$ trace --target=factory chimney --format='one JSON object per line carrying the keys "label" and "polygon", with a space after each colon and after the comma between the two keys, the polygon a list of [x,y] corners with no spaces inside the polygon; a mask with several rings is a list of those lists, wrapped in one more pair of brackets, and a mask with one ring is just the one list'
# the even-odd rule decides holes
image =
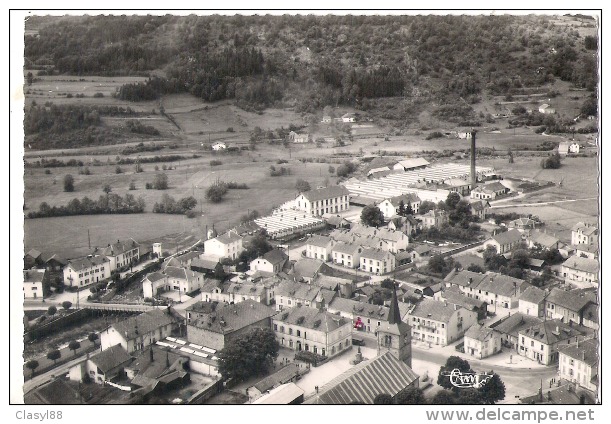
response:
{"label": "factory chimney", "polygon": [[471,143],[471,168],[470,172],[471,176],[471,188],[472,190],[476,188],[477,179],[476,174],[476,132],[473,128],[470,133]]}

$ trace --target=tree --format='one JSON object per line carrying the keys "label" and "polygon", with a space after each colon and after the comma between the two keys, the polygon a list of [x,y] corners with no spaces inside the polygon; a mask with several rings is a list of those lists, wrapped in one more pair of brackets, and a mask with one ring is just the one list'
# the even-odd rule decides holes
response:
{"label": "tree", "polygon": [[596,116],[598,111],[598,107],[597,102],[595,98],[589,98],[587,99],[586,99],[581,107],[580,111],[582,115],[586,116],[590,116],[591,115]]}
{"label": "tree", "polygon": [[405,208],[405,204],[403,200],[401,200],[399,204],[398,211],[399,212],[397,212],[399,216],[405,216],[406,212]]}
{"label": "tree", "polygon": [[431,399],[430,403],[436,405],[450,405],[455,404],[456,400],[455,395],[450,391],[444,389],[437,392],[433,398]]}
{"label": "tree", "polygon": [[274,360],[278,357],[279,345],[272,330],[268,328],[253,328],[248,332],[239,336],[228,342],[222,350],[218,353],[219,361],[219,371],[224,379],[234,378],[240,381],[248,378],[252,376],[266,374],[272,365]]}
{"label": "tree", "polygon": [[556,169],[560,168],[561,164],[561,157],[559,153],[555,151],[555,153],[551,155],[545,159],[542,159],[541,163],[541,167],[544,169]]}
{"label": "tree", "polygon": [[49,316],[54,316],[57,312],[57,307],[53,305],[51,307],[50,305],[47,311],[47,312]]}
{"label": "tree", "polygon": [[422,405],[426,403],[422,389],[414,387],[409,387],[402,390],[395,396],[395,403],[402,405]]}
{"label": "tree", "polygon": [[34,78],[32,72],[28,72],[26,76],[27,85],[30,86],[32,85]]}
{"label": "tree", "polygon": [[380,394],[375,397],[373,401],[374,405],[389,405],[394,403],[393,400],[392,396],[388,394]]}
{"label": "tree", "polygon": [[478,389],[472,388],[462,388],[457,391],[458,395],[456,403],[462,405],[479,405],[483,403],[483,400],[480,393]]}
{"label": "tree", "polygon": [[226,274],[222,265],[223,264],[218,263],[217,264],[215,267],[213,274],[215,279],[222,281],[226,278],[227,274]]}
{"label": "tree", "polygon": [[121,167],[117,165],[115,169],[115,173],[118,174],[124,173],[123,172],[123,171]]}
{"label": "tree", "polygon": [[453,258],[449,256],[446,260],[440,255],[435,255],[429,259],[428,266],[429,271],[435,273],[439,274],[446,275],[454,268],[455,264]]}
{"label": "tree", "polygon": [[506,393],[505,386],[498,374],[491,372],[492,376],[485,384],[478,389],[481,398],[483,403],[490,404],[494,404],[499,401],[504,399]]}
{"label": "tree", "polygon": [[33,377],[34,373],[34,371],[39,365],[38,361],[34,360],[29,360],[31,361],[26,362],[25,367],[31,370],[31,377]]}
{"label": "tree", "polygon": [[306,181],[302,179],[298,179],[295,186],[296,190],[300,193],[306,192],[311,190],[310,184]]}
{"label": "tree", "polygon": [[447,197],[445,201],[446,209],[449,210],[453,210],[461,199],[460,195],[458,193],[454,192],[450,192]]}
{"label": "tree", "polygon": [[74,177],[70,174],[68,174],[64,176],[63,185],[64,183],[64,191],[67,192],[73,192],[74,190]]}
{"label": "tree", "polygon": [[472,373],[472,371],[468,361],[456,356],[450,356],[447,360],[445,365],[441,367],[438,375],[437,384],[442,387],[456,392],[460,389],[453,385],[450,380],[450,373],[456,369],[464,374],[467,373]]}
{"label": "tree", "polygon": [[419,213],[421,214],[425,214],[431,210],[432,210],[436,209],[436,205],[434,202],[428,201],[422,201],[419,208]]}
{"label": "tree", "polygon": [[377,206],[373,205],[369,205],[364,207],[361,213],[361,222],[365,225],[375,227],[381,226],[384,222],[384,216],[381,210]]}
{"label": "tree", "polygon": [[385,278],[381,283],[381,287],[387,289],[392,290],[395,286],[395,281],[389,278]]}
{"label": "tree", "polygon": [[470,264],[467,269],[469,271],[474,272],[481,273],[483,274],[485,272],[483,268],[480,266],[476,264]]}
{"label": "tree", "polygon": [[509,150],[508,153],[509,160],[508,158],[508,163],[513,164],[514,162],[514,158],[513,154],[511,150]]}
{"label": "tree", "polygon": [[107,195],[112,192],[112,189],[110,185],[109,184],[105,184],[103,188],[103,192],[107,194]]}
{"label": "tree", "polygon": [[46,356],[48,360],[53,360],[55,365],[58,359],[60,359],[61,355],[61,354],[60,350],[56,349],[49,351]]}
{"label": "tree", "polygon": [[77,350],[81,347],[80,342],[76,341],[77,340],[73,340],[68,344],[69,349],[74,351],[74,356],[76,356],[76,350]]}
{"label": "tree", "polygon": [[68,301],[63,301],[61,305],[64,310],[69,310],[71,308],[72,304],[72,302]]}
{"label": "tree", "polygon": [[210,201],[214,203],[219,203],[223,200],[223,196],[227,193],[228,190],[225,184],[219,183],[220,184],[215,184],[208,188],[206,192],[206,198]]}
{"label": "tree", "polygon": [[136,190],[136,185],[134,181],[132,181],[131,183],[130,181],[129,190]]}
{"label": "tree", "polygon": [[88,340],[94,344],[95,347],[96,340],[100,339],[99,338],[98,334],[91,332],[88,336]]}
{"label": "tree", "polygon": [[153,183],[153,187],[157,190],[164,190],[168,189],[168,178],[166,174],[165,173],[155,174],[155,178]]}

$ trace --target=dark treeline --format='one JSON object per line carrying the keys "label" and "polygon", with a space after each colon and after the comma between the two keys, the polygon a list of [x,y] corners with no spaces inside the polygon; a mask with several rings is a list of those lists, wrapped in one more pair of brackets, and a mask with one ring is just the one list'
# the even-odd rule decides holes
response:
{"label": "dark treeline", "polygon": [[176,162],[177,161],[200,158],[199,155],[186,156],[182,155],[168,155],[166,156],[140,157],[141,158],[119,158],[111,162],[104,162],[96,160],[90,163],[85,164],[82,160],[71,159],[65,162],[56,158],[48,159],[42,159],[32,162],[24,161],[24,167],[29,168],[44,168],[67,167],[97,166],[114,165],[129,165],[138,163],[142,164],[147,163]]}
{"label": "dark treeline", "polygon": [[63,216],[83,215],[106,214],[119,214],[140,213],[144,212],[145,204],[143,197],[136,198],[132,195],[128,193],[123,197],[114,193],[109,193],[106,195],[101,195],[97,201],[86,197],[81,199],[75,198],[69,202],[66,206],[51,206],[44,202],[40,204],[38,213],[33,211],[27,214],[28,218],[56,217]]}
{"label": "dark treeline", "polygon": [[197,205],[197,201],[194,197],[190,196],[182,198],[177,201],[171,196],[167,194],[164,194],[161,199],[161,201],[154,204],[153,211],[155,213],[178,214],[184,214],[190,211]]}

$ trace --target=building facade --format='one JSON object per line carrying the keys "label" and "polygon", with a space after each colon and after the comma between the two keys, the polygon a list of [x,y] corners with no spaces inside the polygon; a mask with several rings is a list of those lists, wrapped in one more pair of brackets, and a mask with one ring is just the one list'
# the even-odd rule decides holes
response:
{"label": "building facade", "polygon": [[326,213],[336,213],[348,210],[349,206],[349,191],[343,186],[331,186],[326,188],[313,190],[299,194],[295,201],[296,208],[314,216],[321,216]]}
{"label": "building facade", "polygon": [[111,277],[111,261],[104,256],[90,256],[86,257],[69,260],[63,271],[64,275],[64,283],[69,286],[74,287],[84,287],[90,284],[106,280]]}

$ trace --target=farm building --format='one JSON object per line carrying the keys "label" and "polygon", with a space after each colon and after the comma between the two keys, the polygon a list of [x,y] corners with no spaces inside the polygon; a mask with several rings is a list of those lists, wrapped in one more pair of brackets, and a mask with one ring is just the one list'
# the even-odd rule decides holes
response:
{"label": "farm building", "polygon": [[426,159],[422,158],[416,158],[412,159],[408,159],[402,160],[395,164],[393,167],[394,170],[403,171],[411,171],[416,170],[423,169],[430,165],[430,164]]}
{"label": "farm building", "polygon": [[600,269],[598,260],[594,259],[585,258],[577,256],[574,256],[567,259],[562,265],[562,275],[565,279],[566,282],[574,284],[582,288],[591,287],[598,287],[598,274]]}
{"label": "farm building", "polygon": [[499,182],[493,182],[476,188],[472,190],[471,194],[471,198],[476,199],[494,200],[496,197],[501,196],[508,193],[511,190]]}
{"label": "farm building", "polygon": [[538,109],[540,113],[545,114],[555,114],[556,112],[557,111],[548,104],[541,104]]}
{"label": "farm building", "polygon": [[23,270],[23,276],[24,280],[23,285],[24,299],[43,299],[43,287],[46,281],[46,270],[30,269],[32,270]]}
{"label": "farm building", "polygon": [[212,144],[212,149],[215,151],[225,150],[227,148],[226,143],[222,142],[214,142],[216,143]]}
{"label": "farm building", "polygon": [[291,131],[288,136],[288,140],[289,142],[298,143],[305,143],[309,142],[310,138],[309,139],[309,134],[306,133],[302,134]]}

